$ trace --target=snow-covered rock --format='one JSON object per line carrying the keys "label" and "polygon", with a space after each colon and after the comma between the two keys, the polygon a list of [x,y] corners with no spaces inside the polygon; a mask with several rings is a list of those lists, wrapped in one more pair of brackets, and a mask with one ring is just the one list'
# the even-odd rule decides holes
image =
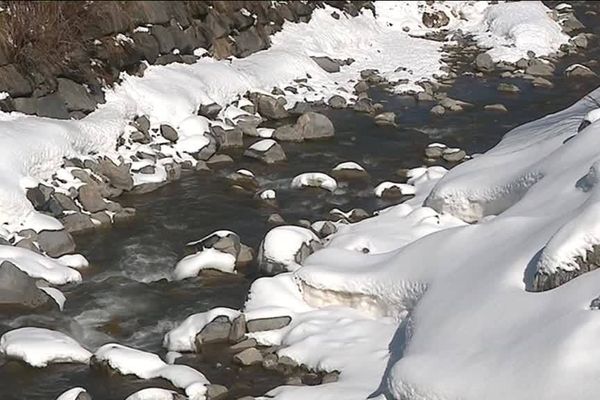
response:
{"label": "snow-covered rock", "polygon": [[335,179],[328,175],[324,173],[318,172],[308,172],[295,176],[291,182],[291,188],[304,188],[306,187],[321,188],[331,192],[335,191],[337,187],[337,183]]}
{"label": "snow-covered rock", "polygon": [[285,225],[273,228],[267,233],[260,246],[258,257],[259,269],[262,273],[271,274],[275,274],[296,269],[312,252],[320,246],[319,238],[311,230],[296,226]]}

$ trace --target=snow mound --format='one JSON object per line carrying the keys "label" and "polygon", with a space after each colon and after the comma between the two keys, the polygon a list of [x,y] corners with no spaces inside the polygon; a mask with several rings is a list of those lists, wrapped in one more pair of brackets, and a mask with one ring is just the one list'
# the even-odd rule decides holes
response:
{"label": "snow mound", "polygon": [[200,271],[204,269],[212,269],[227,273],[234,273],[236,258],[232,255],[212,248],[208,248],[193,254],[189,255],[180,260],[176,265],[172,275],[174,280],[181,280],[197,276]]}
{"label": "snow mound", "polygon": [[87,364],[92,354],[81,346],[72,338],[60,332],[42,328],[25,327],[13,330],[6,333],[0,338],[0,353],[8,357],[21,360],[34,367],[45,367],[49,364],[54,363],[82,363]]}
{"label": "snow mound", "polygon": [[318,172],[306,172],[308,173],[303,173],[293,178],[291,185],[292,188],[297,188],[310,187],[321,188],[333,192],[337,189],[337,183],[335,179],[328,175],[324,173]]}
{"label": "snow mound", "polygon": [[308,229],[297,226],[285,225],[276,227],[270,230],[266,235],[261,246],[262,256],[267,260],[284,265],[290,265],[296,262],[295,257],[299,250],[304,245],[309,246],[312,241],[318,242],[319,240],[315,233]]}
{"label": "snow mound", "polygon": [[[36,253],[28,249],[6,245],[0,245],[0,262],[5,261],[9,261],[33,278],[41,278],[52,284],[59,285],[74,282],[80,282],[82,279],[81,274],[76,270],[62,263],[60,259],[54,259]],[[71,259],[66,259],[68,264]]]}
{"label": "snow mound", "polygon": [[163,378],[169,381],[175,386],[184,390],[190,400],[204,400],[208,381],[203,374],[192,368],[184,365],[170,365],[161,360],[156,354],[145,352],[117,344],[111,343],[99,348],[94,354],[94,358],[96,362],[105,363],[113,369],[124,375],[131,374],[143,379]]}
{"label": "snow mound", "polygon": [[170,390],[159,388],[147,388],[137,391],[129,396],[124,400],[172,400],[176,399],[179,394],[176,392]]}

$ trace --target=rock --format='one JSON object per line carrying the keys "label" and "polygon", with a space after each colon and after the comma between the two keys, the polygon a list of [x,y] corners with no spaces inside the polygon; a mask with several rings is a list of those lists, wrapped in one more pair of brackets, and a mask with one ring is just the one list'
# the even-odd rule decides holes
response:
{"label": "rock", "polygon": [[41,254],[41,252],[34,242],[33,239],[29,238],[24,238],[26,239],[22,239],[14,245],[17,247],[24,248],[32,251],[36,253]]}
{"label": "rock", "polygon": [[464,150],[458,149],[452,149],[448,148],[443,150],[442,158],[446,161],[451,162],[457,162],[461,161],[466,157],[466,153]]}
{"label": "rock", "polygon": [[149,133],[150,127],[150,122],[148,118],[144,115],[135,118],[134,123],[134,125],[138,130],[147,135]]}
{"label": "rock", "polygon": [[321,378],[318,374],[313,372],[309,372],[309,373],[304,374],[301,379],[303,384],[306,385],[312,386],[321,384]]}
{"label": "rock", "polygon": [[587,48],[588,45],[588,41],[587,37],[584,33],[580,33],[571,39],[571,41],[576,47],[583,48]]}
{"label": "rock", "polygon": [[43,184],[39,184],[38,186],[28,189],[26,195],[27,199],[32,203],[33,207],[37,210],[42,210],[46,209],[48,203],[54,193],[54,188],[47,186]]}
{"label": "rock", "polygon": [[337,228],[335,224],[333,222],[329,221],[325,221],[317,233],[318,233],[319,237],[324,238],[325,238],[337,232]]}
{"label": "rock", "polygon": [[356,93],[363,93],[368,91],[369,87],[368,83],[366,81],[362,80],[355,84],[354,89]]}
{"label": "rock", "polygon": [[280,329],[290,324],[292,318],[289,316],[282,316],[280,317],[264,318],[249,320],[246,325],[248,332],[253,333],[251,332],[267,331]]}
{"label": "rock", "polygon": [[253,249],[246,245],[242,244],[241,245],[240,251],[236,260],[236,267],[244,267],[250,264],[254,259],[254,253]]}
{"label": "rock", "polygon": [[418,92],[416,96],[417,101],[422,102],[431,102],[435,101],[435,98],[430,94],[426,92]]}
{"label": "rock", "polygon": [[447,147],[444,145],[440,145],[432,144],[425,148],[425,155],[426,157],[431,159],[440,158]]}
{"label": "rock", "polygon": [[96,103],[88,92],[84,86],[65,78],[57,78],[59,96],[64,100],[67,110],[72,111],[77,110],[86,112],[90,112],[94,110],[96,106]]}
{"label": "rock", "polygon": [[0,92],[5,92],[9,93],[11,97],[15,98],[16,97],[29,96],[33,90],[31,83],[19,72],[14,64],[11,64],[0,67]]}
{"label": "rock", "polygon": [[263,94],[257,94],[257,109],[259,114],[264,117],[268,119],[275,120],[284,119],[289,116],[288,112],[285,110],[284,105],[276,98],[272,96]]}
{"label": "rock", "polygon": [[299,117],[296,123],[296,128],[301,134],[303,138],[308,140],[315,139],[319,139],[333,137],[335,132],[334,125],[325,115],[314,112],[308,112]]}
{"label": "rock", "polygon": [[[229,342],[236,343],[243,339],[246,333],[246,322],[244,314],[241,314],[233,320],[228,338]],[[248,339],[248,340],[256,342],[254,339]],[[242,350],[244,349],[236,348],[238,350]],[[248,347],[253,347],[252,345]]]}
{"label": "rock", "polygon": [[279,365],[284,366],[290,368],[294,368],[298,366],[298,363],[294,360],[289,357],[284,355],[284,356],[279,357],[278,362]]}
{"label": "rock", "polygon": [[113,217],[114,224],[115,223],[120,223],[131,219],[135,216],[136,212],[134,208],[128,207],[124,207],[124,208],[116,213]]}
{"label": "rock", "polygon": [[313,55],[312,60],[324,70],[329,73],[333,73],[341,71],[340,70],[340,64],[329,57],[324,56],[322,57],[314,57]]}
{"label": "rock", "polygon": [[251,145],[243,154],[247,157],[253,158],[261,161],[267,164],[270,164],[284,161],[286,160],[286,156],[280,144],[271,139],[265,139]]}
{"label": "rock", "polygon": [[106,157],[98,160],[98,172],[107,178],[111,185],[116,188],[129,191],[133,188],[134,184],[130,169],[132,165],[124,163],[116,165],[110,158]]}
{"label": "rock", "polygon": [[430,113],[433,115],[440,116],[445,114],[445,108],[441,105],[436,105],[430,109]]}
{"label": "rock", "polygon": [[66,107],[63,99],[57,93],[53,93],[42,97],[37,98],[36,109],[35,113],[39,116],[60,119],[69,119],[69,112]]}
{"label": "rock", "polygon": [[481,53],[476,57],[475,62],[476,69],[483,72],[489,72],[494,70],[494,63],[491,56],[487,53]]}
{"label": "rock", "polygon": [[276,354],[268,354],[264,356],[262,364],[263,368],[269,370],[273,370],[277,369],[278,363],[278,358]]}
{"label": "rock", "polygon": [[520,92],[520,88],[517,85],[503,82],[498,84],[497,89],[498,91],[508,93],[516,93]]}
{"label": "rock", "polygon": [[223,154],[214,154],[213,156],[209,158],[206,162],[206,164],[210,167],[216,166],[224,164],[233,163],[234,161],[229,155]]}
{"label": "rock", "polygon": [[112,220],[110,216],[110,215],[106,213],[108,212],[102,211],[99,212],[93,213],[89,216],[94,220],[95,220],[99,222],[101,226],[106,226],[111,224]]}
{"label": "rock", "polygon": [[95,227],[89,216],[76,211],[75,213],[69,214],[62,217],[61,221],[67,231],[71,233],[84,231],[92,229]]}
{"label": "rock", "polygon": [[45,305],[50,301],[50,297],[36,286],[35,279],[30,277],[9,261],[3,261],[0,265],[0,306],[10,306],[19,305],[27,308],[32,309]]}
{"label": "rock", "polygon": [[218,317],[206,325],[196,336],[196,347],[199,348],[203,344],[218,343],[222,343],[227,342],[229,337],[230,331],[232,325],[227,317]]}
{"label": "rock", "polygon": [[376,125],[381,126],[396,126],[396,124],[395,120],[396,116],[394,112],[386,112],[378,114],[374,117],[374,121]]}
{"label": "rock", "polygon": [[208,384],[206,387],[206,395],[205,393],[206,400],[221,400],[226,398],[228,393],[228,389],[224,386],[216,384]]}
{"label": "rock", "polygon": [[584,29],[586,27],[572,14],[568,14],[563,18],[562,23],[562,27],[564,32],[569,33],[578,30]]}
{"label": "rock", "polygon": [[260,50],[266,49],[270,43],[268,37],[261,37],[256,27],[252,27],[241,32],[235,39],[235,43],[234,54],[238,57],[245,57]]}
{"label": "rock", "polygon": [[449,17],[445,13],[445,12],[440,10],[435,12],[424,12],[422,16],[422,21],[424,25],[428,28],[440,28],[449,24]]}
{"label": "rock", "polygon": [[325,374],[322,378],[322,384],[333,383],[338,381],[339,379],[339,372],[335,371]]}
{"label": "rock", "polygon": [[233,345],[229,348],[232,352],[237,353],[238,353],[249,348],[256,347],[258,344],[255,338],[249,338]]}
{"label": "rock", "polygon": [[273,133],[273,138],[283,141],[287,141],[300,142],[304,140],[302,133],[297,127],[297,125],[281,125],[283,126],[277,127]]}
{"label": "rock", "polygon": [[37,241],[41,249],[42,250],[51,257],[59,257],[66,254],[73,253],[75,250],[75,243],[69,233],[64,230],[53,231],[43,230],[37,235]]}
{"label": "rock", "polygon": [[263,360],[263,357],[259,350],[255,348],[249,348],[233,356],[233,361],[236,363],[243,366],[248,366],[257,364],[261,364]]}
{"label": "rock", "polygon": [[78,189],[78,198],[84,210],[91,212],[96,212],[106,210],[107,208],[106,202],[105,202],[97,188],[89,184],[85,184]]}
{"label": "rock", "polygon": [[150,64],[154,64],[160,53],[160,50],[158,42],[152,34],[145,32],[135,32],[132,34],[132,38],[136,46],[136,49],[140,52],[144,59],[148,61]]}
{"label": "rock", "polygon": [[367,98],[359,98],[355,103],[353,106],[353,110],[357,112],[367,113],[371,113],[375,110],[374,109],[371,99]]}
{"label": "rock", "polygon": [[272,226],[276,226],[283,225],[286,223],[282,216],[280,214],[276,214],[276,213],[270,215],[267,220],[267,224]]}
{"label": "rock", "polygon": [[262,122],[262,118],[260,116],[252,115],[240,115],[236,120],[237,127],[241,129],[243,134],[248,136],[255,137],[259,136],[257,129],[261,122]]}
{"label": "rock", "polygon": [[211,129],[211,133],[215,138],[217,142],[219,149],[226,149],[239,147],[243,147],[243,135],[241,129],[236,128],[232,129],[225,130],[224,128],[217,126],[212,126]]}
{"label": "rock", "polygon": [[213,156],[214,156],[217,150],[217,142],[215,138],[210,134],[205,134],[209,139],[209,143],[205,146],[197,153],[193,156],[198,160],[206,161],[208,160]]}
{"label": "rock", "polygon": [[502,104],[492,104],[490,105],[485,105],[484,108],[485,111],[496,112],[506,112],[508,111],[506,107]]}
{"label": "rock", "polygon": [[286,379],[285,384],[291,386],[302,386],[302,378],[299,376],[291,376]]}
{"label": "rock", "polygon": [[341,109],[346,107],[347,103],[346,99],[343,97],[339,95],[333,95],[328,101],[328,105],[333,108],[337,109]]}
{"label": "rock", "polygon": [[72,199],[66,195],[61,193],[54,193],[51,197],[47,204],[47,208],[53,216],[58,216],[62,215],[64,211],[79,211],[78,207]]}
{"label": "rock", "polygon": [[548,77],[553,76],[554,72],[554,65],[535,59],[530,60],[525,72],[530,75],[537,76],[543,76]]}
{"label": "rock", "polygon": [[227,177],[231,182],[231,183],[251,192],[255,192],[258,188],[259,185],[257,179],[252,175],[241,172],[246,170],[240,170],[235,172],[228,175]]}
{"label": "rock", "polygon": [[241,246],[239,236],[233,232],[224,233],[216,232],[198,241],[187,243],[186,248],[198,252],[202,251],[207,248],[212,248],[221,252],[231,254],[234,258],[239,254]]}
{"label": "rock", "polygon": [[533,86],[536,87],[550,88],[554,87],[554,84],[548,80],[544,78],[540,77],[535,77],[532,81]]}
{"label": "rock", "polygon": [[570,78],[581,77],[585,78],[590,77],[597,77],[597,74],[590,69],[590,68],[584,65],[579,64],[575,64],[570,66],[565,70],[565,75]]}
{"label": "rock", "polygon": [[178,134],[176,130],[169,125],[164,124],[160,124],[160,132],[163,137],[171,142],[176,142],[178,139]]}
{"label": "rock", "polygon": [[215,103],[212,103],[208,104],[204,104],[200,105],[198,112],[198,116],[199,115],[203,116],[212,120],[215,120],[220,112],[221,112],[222,108],[219,104]]}

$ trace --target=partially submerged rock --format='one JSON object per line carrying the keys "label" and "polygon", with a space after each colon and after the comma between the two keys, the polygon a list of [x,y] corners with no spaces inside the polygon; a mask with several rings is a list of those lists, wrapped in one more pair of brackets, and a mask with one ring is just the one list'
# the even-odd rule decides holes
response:
{"label": "partially submerged rock", "polygon": [[271,164],[281,162],[286,160],[285,154],[280,144],[275,141],[271,139],[264,139],[258,142],[257,142],[252,145],[244,152],[244,156],[256,159],[263,162],[267,164]]}

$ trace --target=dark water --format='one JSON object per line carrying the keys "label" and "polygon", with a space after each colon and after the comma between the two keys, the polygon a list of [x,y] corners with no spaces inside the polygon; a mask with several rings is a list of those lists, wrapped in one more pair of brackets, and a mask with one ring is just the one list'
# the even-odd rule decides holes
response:
{"label": "dark water", "polygon": [[[62,288],[68,298],[64,312],[14,316],[0,315],[0,333],[20,326],[43,326],[67,332],[92,350],[102,344],[113,341],[165,355],[161,343],[163,334],[190,314],[204,311],[216,306],[242,307],[251,280],[257,277],[253,265],[236,275],[193,279],[169,283],[165,279],[182,256],[185,243],[202,237],[218,229],[229,229],[238,233],[244,242],[256,249],[268,228],[266,221],[271,212],[279,212],[291,224],[301,218],[313,220],[326,218],[332,208],[349,209],[359,207],[372,211],[390,204],[374,197],[372,187],[384,180],[397,180],[393,171],[422,165],[424,147],[435,140],[462,148],[471,154],[488,150],[511,128],[566,107],[596,87],[598,80],[568,80],[560,76],[563,68],[580,59],[576,56],[564,59],[558,67],[553,89],[534,88],[526,80],[461,77],[454,84],[448,95],[476,104],[472,110],[439,118],[428,114],[432,104],[419,104],[404,96],[395,96],[380,90],[371,93],[385,108],[398,114],[398,127],[377,128],[369,116],[346,110],[325,110],[336,126],[336,137],[328,141],[296,144],[283,143],[289,162],[280,166],[264,166],[233,153],[236,162],[211,174],[187,173],[180,180],[149,194],[125,196],[119,201],[137,209],[137,216],[132,222],[78,237],[78,248],[90,261],[91,267],[85,271],[83,283]],[[169,386],[165,381],[144,381],[131,377],[109,376],[84,366],[56,365],[43,369],[34,369],[17,362],[0,362],[0,399],[53,399],[74,385],[86,387],[95,400],[121,399],[144,387]],[[220,358],[218,347],[213,353],[187,357],[184,361],[198,368],[213,382],[234,388],[231,399],[247,394],[258,395],[283,382],[283,377],[256,368],[241,370]],[[372,176],[369,186],[342,186],[333,194],[319,190],[301,191],[289,189],[290,178],[301,172],[314,171],[329,172],[338,162],[354,161],[364,166]],[[248,195],[232,189],[224,176],[239,168],[247,168],[256,173],[262,189],[271,188],[277,190],[279,209],[270,208]],[[510,81],[521,87],[521,93],[514,95],[498,93],[495,88],[500,81]],[[483,105],[502,102],[510,111],[505,114],[483,112]]]}

